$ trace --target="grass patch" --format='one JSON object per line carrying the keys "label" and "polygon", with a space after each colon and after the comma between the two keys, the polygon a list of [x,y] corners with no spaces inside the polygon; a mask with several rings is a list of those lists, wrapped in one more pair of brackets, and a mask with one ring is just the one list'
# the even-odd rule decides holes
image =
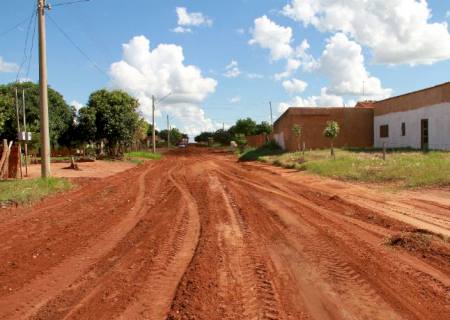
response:
{"label": "grass patch", "polygon": [[135,152],[130,152],[125,154],[126,157],[129,158],[137,158],[149,160],[160,160],[162,157],[163,156],[159,153],[155,153],[147,151],[137,151]]}
{"label": "grass patch", "polygon": [[254,161],[261,160],[262,157],[274,155],[278,155],[282,154],[282,150],[281,149],[277,144],[273,142],[270,142],[258,148],[253,148],[247,149],[242,153],[240,155],[239,160],[242,161]]}
{"label": "grass patch", "polygon": [[72,185],[67,179],[59,178],[51,178],[43,179],[39,178],[39,179],[4,181],[0,182],[0,202],[3,203],[29,204],[39,200],[48,195],[70,189]]}
{"label": "grass patch", "polygon": [[353,151],[338,149],[336,152],[336,160],[331,159],[329,150],[325,150],[307,151],[304,156],[301,152],[290,153],[274,156],[264,156],[259,160],[284,167],[311,172],[319,175],[343,180],[369,182],[379,183],[388,182],[408,188],[431,186],[450,186],[450,152],[423,152],[407,150],[395,151],[389,151],[386,161],[382,160],[380,152],[368,151]]}

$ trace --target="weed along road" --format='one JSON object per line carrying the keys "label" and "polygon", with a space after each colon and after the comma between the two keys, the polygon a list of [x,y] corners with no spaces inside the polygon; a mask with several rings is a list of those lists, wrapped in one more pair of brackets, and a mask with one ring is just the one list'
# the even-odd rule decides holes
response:
{"label": "weed along road", "polygon": [[417,199],[401,206],[389,198],[378,204],[364,194],[347,196],[325,186],[320,190],[301,178],[285,177],[283,169],[273,169],[267,165],[237,162],[235,156],[219,151],[191,147],[166,155],[163,160],[148,162],[122,173],[93,181],[76,190],[48,198],[30,208],[20,208],[0,213],[0,319],[384,319],[448,319],[450,312],[450,205],[433,200]]}

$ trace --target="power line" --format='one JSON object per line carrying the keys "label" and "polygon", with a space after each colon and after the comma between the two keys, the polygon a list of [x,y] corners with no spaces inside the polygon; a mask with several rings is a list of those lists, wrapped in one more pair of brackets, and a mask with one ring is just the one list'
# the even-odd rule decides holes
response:
{"label": "power line", "polygon": [[49,20],[53,23],[60,33],[75,47],[79,52],[82,55],[91,63],[93,64],[94,68],[107,77],[109,77],[107,73],[102,69],[101,69],[95,61],[89,57],[89,56],[85,51],[81,49],[81,47],[76,44],[72,39],[56,22],[49,14],[48,16]]}
{"label": "power line", "polygon": [[58,3],[51,5],[51,7],[57,7],[71,5],[84,2],[89,2],[92,0],[76,0],[72,1],[69,1]]}
{"label": "power line", "polygon": [[16,29],[22,25],[34,16],[35,12],[33,12],[33,14],[27,17],[12,27],[7,29],[4,31],[0,32],[0,37],[1,37]]}
{"label": "power line", "polygon": [[[33,55],[34,44],[36,32],[36,28],[37,24],[35,23],[34,22],[33,36],[32,34],[31,45],[29,55],[29,59],[28,63],[27,70],[25,77],[26,78],[30,77],[29,76],[31,64],[32,59]],[[36,18],[36,15],[35,16]]]}
{"label": "power line", "polygon": [[36,9],[33,8],[32,14],[30,18],[29,17],[29,21],[26,33],[24,48],[23,52],[23,56],[22,61],[19,67],[16,77],[16,82],[18,82],[22,69],[26,62],[28,58],[27,51],[30,33],[33,22],[36,23],[35,19],[37,15],[36,13],[37,13]]}

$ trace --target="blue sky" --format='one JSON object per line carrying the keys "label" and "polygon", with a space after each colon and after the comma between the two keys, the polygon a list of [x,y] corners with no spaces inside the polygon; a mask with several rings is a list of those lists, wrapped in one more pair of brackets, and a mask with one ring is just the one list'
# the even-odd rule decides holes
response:
{"label": "blue sky", "polygon": [[[47,21],[48,41],[48,68],[50,85],[62,93],[68,102],[86,103],[90,92],[105,87],[122,88],[142,100],[143,115],[149,116],[148,98],[153,93],[158,96],[173,93],[159,106],[158,121],[159,127],[165,126],[165,114],[169,113],[175,125],[193,134],[203,130],[210,130],[233,123],[238,118],[249,116],[259,121],[269,120],[269,100],[273,103],[275,118],[289,105],[308,106],[333,106],[352,105],[359,99],[378,99],[450,81],[450,38],[448,24],[450,20],[450,2],[440,0],[414,0],[372,1],[372,7],[356,0],[290,0],[276,1],[248,0],[206,1],[92,0],[88,2],[65,6],[55,6],[48,14],[93,61],[88,60],[65,38],[51,21]],[[31,14],[35,4],[35,0],[18,0],[3,3],[0,17],[0,84],[16,80],[17,66],[22,62],[27,22],[3,35],[3,33]],[[23,69],[20,77],[38,81],[37,51],[34,50],[29,74]],[[282,77],[289,60],[296,67]],[[171,55],[170,66],[160,69],[165,62],[165,54]],[[154,55],[145,55],[147,39]],[[123,46],[126,42],[130,44],[128,55],[124,57]],[[174,44],[166,49],[154,50],[160,44]],[[175,8],[184,8],[184,23]],[[173,32],[177,27],[191,32]],[[176,47],[183,50],[182,62]],[[52,5],[68,1],[53,0]],[[184,67],[194,65],[197,72]],[[117,66],[113,72],[111,66],[115,62]],[[101,71],[94,67],[92,61],[96,64]]]}

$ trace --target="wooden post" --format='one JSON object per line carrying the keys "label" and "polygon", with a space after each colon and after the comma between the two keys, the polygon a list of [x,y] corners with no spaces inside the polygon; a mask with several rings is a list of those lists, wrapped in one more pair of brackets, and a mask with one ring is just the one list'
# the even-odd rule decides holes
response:
{"label": "wooden post", "polygon": [[22,164],[21,149],[20,136],[21,132],[20,123],[19,111],[19,107],[18,92],[16,87],[15,89],[15,94],[16,110],[16,114],[17,132],[18,146],[19,158],[20,178],[23,179]]}
{"label": "wooden post", "polygon": [[383,142],[383,160],[386,160],[386,142]]}

